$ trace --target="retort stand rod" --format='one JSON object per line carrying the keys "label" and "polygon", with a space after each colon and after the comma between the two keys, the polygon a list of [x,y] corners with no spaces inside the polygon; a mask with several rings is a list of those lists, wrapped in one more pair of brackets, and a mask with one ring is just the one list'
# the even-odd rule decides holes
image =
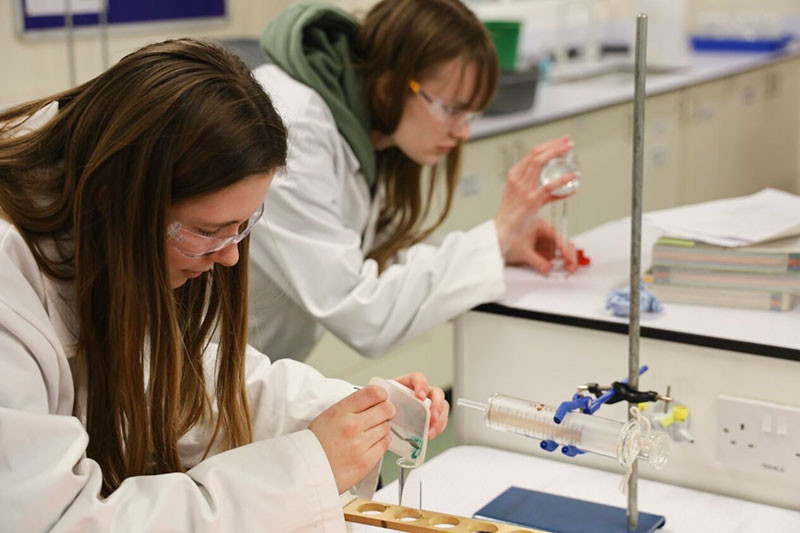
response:
{"label": "retort stand rod", "polygon": [[[638,14],[636,22],[634,110],[633,121],[633,172],[631,226],[630,282],[629,365],[629,383],[634,389],[638,388],[639,374],[640,307],[641,261],[641,245],[644,145],[645,97],[647,30],[647,14]],[[628,501],[627,510],[628,530],[635,531],[638,525],[637,495],[638,467],[634,461],[632,472],[628,482]],[[633,415],[629,412],[629,420]]]}

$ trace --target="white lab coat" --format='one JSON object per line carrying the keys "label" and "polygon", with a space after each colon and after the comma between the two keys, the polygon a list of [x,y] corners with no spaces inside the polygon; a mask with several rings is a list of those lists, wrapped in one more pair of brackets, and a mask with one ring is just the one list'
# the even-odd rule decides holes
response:
{"label": "white lab coat", "polygon": [[[290,531],[345,531],[345,527],[336,484],[325,453],[307,424],[327,407],[353,391],[352,386],[340,380],[326,379],[308,366],[287,359],[271,364],[268,358],[251,348],[247,352],[246,374],[254,431],[254,443],[200,460],[206,447],[208,432],[194,427],[179,443],[179,453],[188,472],[128,478],[107,498],[100,497],[101,473],[98,464],[86,456],[88,436],[81,420],[73,415],[75,397],[86,392],[76,388],[73,376],[75,318],[69,299],[70,284],[57,283],[42,274],[17,229],[0,218],[0,532],[73,531],[181,531],[204,532]],[[216,350],[212,347],[207,356],[212,360]]]}
{"label": "white lab coat", "polygon": [[339,130],[328,107],[317,92],[286,75],[277,65],[263,65],[253,73],[272,99],[289,130],[289,152],[287,169],[275,178],[267,195],[265,215],[251,234],[250,271],[251,300],[250,343],[276,357],[305,358],[326,328],[364,355],[378,356],[473,307],[500,297],[504,293],[503,260],[492,220],[465,232],[451,232],[439,246],[423,243],[412,246],[379,276],[377,262],[364,258],[374,243],[376,222],[382,202],[381,187],[373,200],[354,154]]}

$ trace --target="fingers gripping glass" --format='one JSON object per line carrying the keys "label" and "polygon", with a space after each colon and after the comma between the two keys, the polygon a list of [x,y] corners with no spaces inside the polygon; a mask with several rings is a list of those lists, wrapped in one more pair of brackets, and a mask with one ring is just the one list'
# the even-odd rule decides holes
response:
{"label": "fingers gripping glass", "polygon": [[482,113],[466,110],[459,106],[445,104],[443,100],[433,97],[423,91],[419,82],[413,79],[409,81],[409,87],[412,92],[423,98],[432,114],[440,120],[455,126],[460,126],[470,122],[478,118]]}
{"label": "fingers gripping glass", "polygon": [[196,258],[212,254],[232,244],[237,243],[247,237],[264,212],[264,204],[261,205],[246,223],[242,224],[238,233],[232,236],[222,237],[214,235],[206,235],[188,230],[179,222],[172,222],[167,229],[167,239],[175,242],[178,249],[186,256]]}

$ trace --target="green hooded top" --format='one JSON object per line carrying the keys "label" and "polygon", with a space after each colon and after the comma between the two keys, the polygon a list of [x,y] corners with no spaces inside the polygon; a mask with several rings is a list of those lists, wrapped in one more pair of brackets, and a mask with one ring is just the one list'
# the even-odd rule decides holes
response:
{"label": "green hooded top", "polygon": [[368,185],[372,189],[377,179],[376,155],[370,141],[370,115],[365,97],[362,79],[354,68],[351,52],[357,33],[357,23],[349,14],[333,6],[310,3],[298,3],[290,6],[268,24],[260,38],[261,47],[270,59],[292,77],[315,90],[330,108],[339,130],[355,154]]}

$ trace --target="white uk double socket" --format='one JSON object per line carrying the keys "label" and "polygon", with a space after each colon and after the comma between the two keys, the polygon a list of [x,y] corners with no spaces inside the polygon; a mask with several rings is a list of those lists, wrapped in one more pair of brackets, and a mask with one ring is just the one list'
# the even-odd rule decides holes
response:
{"label": "white uk double socket", "polygon": [[778,475],[800,480],[800,407],[784,405],[725,395],[720,395],[717,399],[717,457],[719,461],[740,469],[773,472]]}

